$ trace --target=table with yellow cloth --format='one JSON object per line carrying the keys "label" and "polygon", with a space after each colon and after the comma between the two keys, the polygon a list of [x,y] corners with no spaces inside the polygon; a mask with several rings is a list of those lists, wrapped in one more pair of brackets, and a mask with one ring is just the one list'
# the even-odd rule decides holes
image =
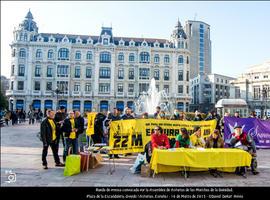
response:
{"label": "table with yellow cloth", "polygon": [[189,171],[206,171],[210,168],[225,172],[235,172],[236,167],[243,166],[250,166],[252,157],[249,153],[241,149],[221,148],[197,149],[179,148],[164,150],[155,148],[152,154],[150,165],[155,174],[162,172],[174,172],[186,170]]}

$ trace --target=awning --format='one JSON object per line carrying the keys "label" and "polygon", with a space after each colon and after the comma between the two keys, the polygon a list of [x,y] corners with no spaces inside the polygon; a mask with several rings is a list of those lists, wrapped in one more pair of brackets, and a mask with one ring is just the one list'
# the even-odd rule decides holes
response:
{"label": "awning", "polygon": [[80,110],[80,101],[73,101],[73,109],[76,110]]}
{"label": "awning", "polygon": [[85,110],[90,111],[92,110],[92,102],[90,101],[85,101],[84,104],[84,110],[87,111]]}
{"label": "awning", "polygon": [[100,111],[107,110],[108,110],[108,102],[106,101],[101,101],[100,104]]}
{"label": "awning", "polygon": [[44,107],[46,109],[52,109],[53,108],[53,104],[52,100],[45,100]]}
{"label": "awning", "polygon": [[16,103],[16,109],[23,109],[24,107],[24,101],[22,100],[17,100]]}
{"label": "awning", "polygon": [[41,107],[41,101],[39,100],[33,100],[33,108],[36,109],[40,109]]}
{"label": "awning", "polygon": [[124,102],[122,101],[117,101],[116,104],[116,108],[120,109],[122,112],[124,109]]}

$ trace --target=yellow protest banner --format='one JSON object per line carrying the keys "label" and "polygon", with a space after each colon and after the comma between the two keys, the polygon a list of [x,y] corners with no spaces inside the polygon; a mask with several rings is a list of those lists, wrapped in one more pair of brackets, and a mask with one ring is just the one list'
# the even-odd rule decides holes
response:
{"label": "yellow protest banner", "polygon": [[89,137],[90,136],[94,134],[94,126],[95,118],[97,113],[95,112],[90,112],[92,113],[87,113],[88,124],[87,126],[86,133]]}
{"label": "yellow protest banner", "polygon": [[206,121],[189,121],[167,120],[145,119],[130,119],[132,120],[127,120],[113,121],[110,126],[110,137],[109,146],[114,149],[113,154],[122,154],[136,152],[143,152],[145,146],[151,139],[151,134],[157,125],[162,127],[164,133],[170,138],[175,138],[180,132],[180,128],[186,128],[191,134],[195,126],[200,126],[203,137],[208,137],[214,130],[216,126],[216,120]]}

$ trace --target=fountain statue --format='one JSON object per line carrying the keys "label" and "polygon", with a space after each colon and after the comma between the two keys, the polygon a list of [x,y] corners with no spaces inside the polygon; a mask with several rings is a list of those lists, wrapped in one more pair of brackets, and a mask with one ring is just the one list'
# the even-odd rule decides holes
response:
{"label": "fountain statue", "polygon": [[148,91],[143,91],[141,95],[140,95],[138,99],[135,103],[135,113],[140,114],[146,112],[150,115],[153,115],[156,111],[156,107],[159,106],[162,108],[160,109],[166,112],[170,112],[172,109],[172,104],[173,103],[169,102],[169,98],[165,90],[159,91],[158,90],[156,87],[156,82],[154,78],[152,78],[150,84]]}

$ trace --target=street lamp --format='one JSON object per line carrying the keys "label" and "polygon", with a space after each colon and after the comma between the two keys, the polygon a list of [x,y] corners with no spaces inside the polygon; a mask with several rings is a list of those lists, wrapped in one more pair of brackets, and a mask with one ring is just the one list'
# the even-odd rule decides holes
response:
{"label": "street lamp", "polygon": [[262,93],[264,101],[265,101],[265,105],[264,114],[266,118],[267,116],[267,100],[270,89],[270,87],[269,86],[265,84],[266,85],[263,85]]}
{"label": "street lamp", "polygon": [[57,102],[56,104],[56,108],[57,110],[59,106],[58,103],[59,105],[58,99],[58,95],[60,92],[59,88],[57,86],[54,92],[56,93]]}

